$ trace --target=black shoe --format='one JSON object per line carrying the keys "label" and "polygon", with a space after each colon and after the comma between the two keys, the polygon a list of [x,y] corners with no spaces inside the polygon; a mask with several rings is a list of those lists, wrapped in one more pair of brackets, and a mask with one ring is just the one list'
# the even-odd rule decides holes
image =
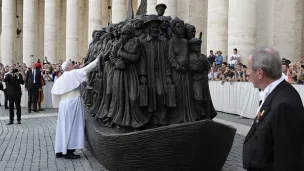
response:
{"label": "black shoe", "polygon": [[6,105],[5,109],[9,109]]}
{"label": "black shoe", "polygon": [[65,159],[79,159],[80,157],[80,155],[75,155],[74,152],[76,150],[67,150],[67,155],[64,156]]}
{"label": "black shoe", "polygon": [[33,112],[38,113],[37,109],[34,109]]}
{"label": "black shoe", "polygon": [[38,111],[44,111],[44,109],[40,108],[42,109],[38,109]]}
{"label": "black shoe", "polygon": [[56,153],[56,158],[61,158],[65,156],[61,153]]}
{"label": "black shoe", "polygon": [[13,121],[11,121],[6,124],[8,125],[12,125],[13,123]]}
{"label": "black shoe", "polygon": [[21,124],[21,121],[18,121],[17,124]]}
{"label": "black shoe", "polygon": [[28,113],[31,113],[31,109],[28,109]]}

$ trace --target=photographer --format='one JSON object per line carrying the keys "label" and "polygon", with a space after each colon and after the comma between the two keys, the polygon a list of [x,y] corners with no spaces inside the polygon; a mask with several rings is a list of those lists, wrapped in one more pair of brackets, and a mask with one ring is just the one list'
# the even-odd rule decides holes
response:
{"label": "photographer", "polygon": [[46,70],[43,76],[44,80],[48,82],[52,82],[53,80],[53,75],[49,73],[51,72],[48,70]]}
{"label": "photographer", "polygon": [[17,118],[18,124],[21,124],[21,107],[20,105],[22,93],[21,88],[21,83],[23,86],[24,82],[24,81],[21,74],[18,71],[18,69],[14,69],[13,65],[5,76],[4,81],[5,82],[7,83],[7,93],[9,101],[9,118],[10,120],[8,124],[9,125],[13,124],[14,116],[14,104],[15,104],[17,111]]}

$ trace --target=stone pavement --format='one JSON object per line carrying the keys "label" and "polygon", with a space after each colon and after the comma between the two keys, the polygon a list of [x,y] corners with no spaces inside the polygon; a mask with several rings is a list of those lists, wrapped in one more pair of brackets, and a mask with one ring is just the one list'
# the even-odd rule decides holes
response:
{"label": "stone pavement", "polygon": [[[87,149],[79,150],[76,152],[81,155],[81,159],[74,160],[56,159],[54,152],[55,128],[57,119],[55,110],[49,109],[39,113],[33,113],[27,114],[26,108],[22,110],[22,124],[20,125],[16,124],[8,126],[6,124],[8,121],[8,110],[4,110],[2,105],[0,108],[0,171],[52,171],[63,170],[71,171],[69,170],[84,171],[106,171],[106,168],[101,165],[92,155]],[[216,121],[232,125],[240,129],[235,137],[234,144],[227,160],[223,168],[223,171],[243,171],[242,166],[242,145],[244,140],[244,136],[249,127],[241,124],[229,121],[217,118]],[[232,118],[236,116],[231,116]]]}

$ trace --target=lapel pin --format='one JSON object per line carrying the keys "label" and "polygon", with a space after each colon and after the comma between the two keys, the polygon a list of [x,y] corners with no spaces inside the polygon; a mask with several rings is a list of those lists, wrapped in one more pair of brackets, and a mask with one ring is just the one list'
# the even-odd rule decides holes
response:
{"label": "lapel pin", "polygon": [[264,109],[261,114],[262,117],[265,111]]}

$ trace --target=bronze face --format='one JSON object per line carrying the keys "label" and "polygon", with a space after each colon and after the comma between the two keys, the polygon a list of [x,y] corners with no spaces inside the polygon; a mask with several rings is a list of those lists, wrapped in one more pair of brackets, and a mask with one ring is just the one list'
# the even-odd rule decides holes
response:
{"label": "bronze face", "polygon": [[152,22],[149,26],[149,32],[152,37],[157,37],[159,34],[159,26],[160,26],[159,22]]}
{"label": "bronze face", "polygon": [[165,12],[166,9],[163,7],[161,6],[157,8],[157,12],[159,16],[163,16]]}
{"label": "bronze face", "polygon": [[181,23],[176,23],[175,28],[174,29],[176,34],[181,35],[185,34],[184,33],[184,24],[180,22]]}

